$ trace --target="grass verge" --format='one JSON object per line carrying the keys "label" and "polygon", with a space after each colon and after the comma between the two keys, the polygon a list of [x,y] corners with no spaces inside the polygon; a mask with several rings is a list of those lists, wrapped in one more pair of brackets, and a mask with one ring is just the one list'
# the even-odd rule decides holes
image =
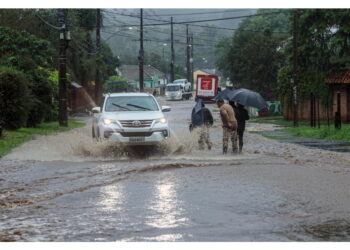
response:
{"label": "grass verge", "polygon": [[[268,116],[266,117],[259,117],[253,118],[248,122],[255,123],[272,124],[290,127],[288,126],[293,126],[293,121],[284,120],[283,117],[284,116]],[[303,126],[305,125],[305,126],[310,122],[306,121],[299,121],[299,124]]]}
{"label": "grass verge", "polygon": [[74,128],[86,126],[84,123],[77,122],[73,120],[69,120],[68,127],[60,127],[58,122],[52,122],[42,123],[34,128],[23,128],[13,131],[7,130],[3,131],[3,135],[0,139],[0,158],[10,152],[13,148],[17,147],[27,141],[34,139],[36,135],[47,135],[55,133],[60,132],[66,131]]}
{"label": "grass verge", "polygon": [[262,117],[254,118],[248,122],[255,123],[275,124],[277,125],[286,126],[280,131],[287,132],[285,137],[270,135],[265,135],[261,133],[260,134],[268,138],[273,139],[285,139],[289,137],[288,134],[295,138],[295,136],[302,138],[311,138],[331,140],[335,141],[339,141],[350,142],[350,124],[342,124],[342,128],[339,130],[335,129],[332,125],[328,127],[326,121],[321,121],[321,125],[320,128],[316,127],[309,127],[310,121],[299,121],[299,127],[293,127],[293,121],[284,120],[282,116],[272,116],[268,117]]}
{"label": "grass verge", "polygon": [[308,138],[327,139],[327,140],[340,141],[350,142],[350,124],[342,124],[342,128],[339,130],[335,129],[334,126],[330,126],[330,127],[323,125],[319,128],[314,128],[305,126],[297,127],[293,127],[282,129],[286,132],[295,134],[302,137]]}

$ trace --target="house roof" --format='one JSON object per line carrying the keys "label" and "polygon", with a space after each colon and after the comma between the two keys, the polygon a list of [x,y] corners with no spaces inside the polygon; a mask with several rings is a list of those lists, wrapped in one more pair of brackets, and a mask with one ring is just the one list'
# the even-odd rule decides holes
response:
{"label": "house roof", "polygon": [[197,69],[196,72],[198,70],[206,73],[211,75],[216,74],[216,70],[214,69]]}
{"label": "house roof", "polygon": [[332,75],[325,79],[325,83],[330,84],[350,84],[350,69],[348,69],[348,70],[344,72],[340,72],[332,74]]}
{"label": "house roof", "polygon": [[[122,65],[119,69],[120,73],[121,71],[121,76],[125,78],[130,82],[135,81],[139,81],[139,66],[137,65]],[[157,69],[150,65],[144,65],[144,77],[152,77],[156,76],[159,78],[165,78],[165,74]]]}

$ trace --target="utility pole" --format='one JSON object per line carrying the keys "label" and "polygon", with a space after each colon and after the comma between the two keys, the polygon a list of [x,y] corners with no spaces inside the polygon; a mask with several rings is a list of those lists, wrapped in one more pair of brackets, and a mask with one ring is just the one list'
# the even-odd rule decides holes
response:
{"label": "utility pole", "polygon": [[189,32],[188,27],[190,25],[186,24],[186,56],[187,54],[186,59],[186,64],[187,76],[187,80],[190,81],[191,81],[191,77],[190,60],[190,40],[188,30]]}
{"label": "utility pole", "polygon": [[144,56],[143,39],[143,9],[140,9],[140,43],[139,58],[138,56],[139,62],[139,76],[140,92],[144,92]]}
{"label": "utility pole", "polygon": [[298,91],[299,77],[298,56],[299,36],[299,13],[298,9],[295,9],[293,15],[293,108],[293,119],[294,127],[298,127]]}
{"label": "utility pole", "polygon": [[171,17],[171,55],[170,72],[170,82],[173,82],[175,79],[174,66],[175,58],[174,49],[174,45],[173,28],[173,17]]}
{"label": "utility pole", "polygon": [[100,106],[102,92],[102,88],[100,76],[100,68],[99,70],[100,62],[100,38],[101,18],[101,14],[100,9],[96,9],[96,53],[95,60],[96,64],[95,81],[95,101],[97,106]]}
{"label": "utility pole", "polygon": [[59,44],[59,116],[58,114],[59,125],[61,126],[68,127],[67,99],[67,85],[66,66],[67,60],[66,55],[66,51],[68,47],[68,40],[70,40],[70,35],[67,29],[66,25],[66,21],[67,9],[58,9],[58,22],[60,27]]}
{"label": "utility pole", "polygon": [[194,62],[193,53],[194,46],[193,41],[193,32],[190,37],[190,77],[191,87],[192,87],[191,89],[193,90],[193,85],[195,84],[194,81],[193,70],[194,72],[193,60]]}

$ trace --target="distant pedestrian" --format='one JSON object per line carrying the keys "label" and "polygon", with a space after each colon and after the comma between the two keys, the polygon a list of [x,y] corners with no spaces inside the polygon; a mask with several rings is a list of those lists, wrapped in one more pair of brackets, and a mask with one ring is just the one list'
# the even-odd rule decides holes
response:
{"label": "distant pedestrian", "polygon": [[220,109],[220,114],[222,122],[223,132],[223,153],[226,154],[228,149],[228,140],[231,139],[232,145],[232,149],[233,153],[237,153],[236,131],[237,127],[237,122],[233,108],[228,104],[225,104],[223,99],[219,99],[216,103],[217,103],[217,105]]}
{"label": "distant pedestrian", "polygon": [[195,106],[192,110],[191,119],[191,130],[198,128],[200,129],[200,134],[198,142],[199,144],[200,149],[204,149],[205,148],[205,144],[207,144],[208,149],[211,150],[212,146],[212,144],[210,140],[210,128],[213,124],[213,117],[211,113],[208,108],[206,108],[204,103],[203,103],[202,99],[197,99],[197,102]]}
{"label": "distant pedestrian", "polygon": [[245,130],[246,122],[250,118],[248,112],[244,107],[243,105],[237,103],[237,107],[234,103],[235,102],[229,102],[229,104],[233,107],[238,126],[237,125],[237,130],[239,146],[239,153],[241,153],[243,148],[243,135]]}

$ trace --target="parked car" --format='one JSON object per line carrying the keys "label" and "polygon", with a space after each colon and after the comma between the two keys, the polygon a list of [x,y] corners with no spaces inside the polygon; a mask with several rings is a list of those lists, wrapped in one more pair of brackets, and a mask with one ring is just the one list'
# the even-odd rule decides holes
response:
{"label": "parked car", "polygon": [[102,109],[99,106],[92,109],[94,116],[92,127],[92,137],[100,139],[106,139],[115,142],[130,145],[152,145],[157,144],[167,139],[170,135],[168,123],[163,113],[171,110],[170,106],[160,106],[152,94],[145,93],[115,93],[111,94],[106,94]]}

